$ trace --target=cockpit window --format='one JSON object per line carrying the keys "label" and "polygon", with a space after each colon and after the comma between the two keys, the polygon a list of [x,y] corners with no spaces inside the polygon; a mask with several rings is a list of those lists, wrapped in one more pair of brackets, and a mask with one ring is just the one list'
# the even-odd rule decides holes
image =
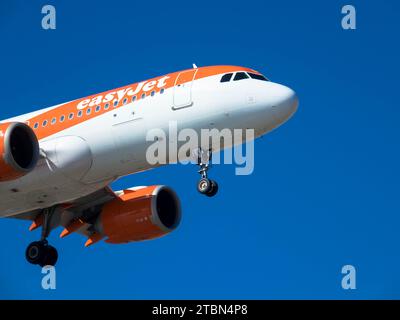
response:
{"label": "cockpit window", "polygon": [[249,74],[251,78],[259,80],[268,81],[270,81],[267,78],[260,74],[251,73],[247,73]]}
{"label": "cockpit window", "polygon": [[234,73],[230,73],[223,75],[220,81],[221,82],[228,82],[230,81],[233,74]]}
{"label": "cockpit window", "polygon": [[248,77],[248,75],[244,72],[238,72],[235,74],[234,81],[242,80],[243,79],[247,79]]}

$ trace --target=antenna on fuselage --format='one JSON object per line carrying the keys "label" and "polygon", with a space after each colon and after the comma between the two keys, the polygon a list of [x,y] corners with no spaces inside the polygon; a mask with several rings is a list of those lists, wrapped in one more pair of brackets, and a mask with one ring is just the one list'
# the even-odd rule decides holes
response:
{"label": "antenna on fuselage", "polygon": [[196,64],[194,63],[192,64],[194,69],[197,69],[198,68]]}

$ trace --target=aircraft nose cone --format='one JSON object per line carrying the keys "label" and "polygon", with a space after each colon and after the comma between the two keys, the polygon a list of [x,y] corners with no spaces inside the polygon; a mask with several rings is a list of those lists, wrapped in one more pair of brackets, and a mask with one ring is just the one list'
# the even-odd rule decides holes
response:
{"label": "aircraft nose cone", "polygon": [[293,115],[296,111],[298,107],[298,98],[295,92],[291,89],[285,86],[281,86],[279,92],[279,96],[277,104],[274,108],[275,115],[282,121],[285,121]]}

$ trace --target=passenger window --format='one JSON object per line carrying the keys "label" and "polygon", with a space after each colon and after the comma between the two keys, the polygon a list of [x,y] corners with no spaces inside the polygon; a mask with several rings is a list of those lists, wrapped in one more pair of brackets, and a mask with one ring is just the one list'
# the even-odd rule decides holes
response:
{"label": "passenger window", "polygon": [[229,82],[231,80],[233,73],[229,73],[224,75],[223,75],[220,81],[221,82]]}
{"label": "passenger window", "polygon": [[60,122],[63,122],[65,120],[65,116],[63,114],[60,118]]}
{"label": "passenger window", "polygon": [[247,79],[248,77],[248,75],[244,72],[240,72],[236,73],[236,74],[234,78],[234,81],[242,80],[243,79]]}
{"label": "passenger window", "polygon": [[141,96],[141,99],[143,99],[147,96],[146,95],[144,92]]}
{"label": "passenger window", "polygon": [[107,110],[109,108],[109,104],[107,102],[104,107],[104,110]]}
{"label": "passenger window", "polygon": [[89,115],[91,114],[91,108],[89,108],[86,110],[86,114]]}
{"label": "passenger window", "polygon": [[115,100],[113,104],[113,105],[115,108],[118,104],[118,100]]}
{"label": "passenger window", "polygon": [[77,114],[78,117],[81,117],[82,115],[82,110],[79,110]]}
{"label": "passenger window", "polygon": [[97,106],[96,107],[95,112],[99,112],[101,108],[101,106],[99,105]]}
{"label": "passenger window", "polygon": [[34,126],[34,129],[37,129],[39,125],[39,123],[37,121]]}
{"label": "passenger window", "polygon": [[72,120],[74,116],[74,113],[70,113],[69,115],[69,119]]}
{"label": "passenger window", "polygon": [[56,122],[56,118],[54,117],[51,122],[51,124],[55,124]]}
{"label": "passenger window", "polygon": [[47,122],[49,121],[45,120],[44,120],[42,124],[43,127],[46,127],[47,126]]}

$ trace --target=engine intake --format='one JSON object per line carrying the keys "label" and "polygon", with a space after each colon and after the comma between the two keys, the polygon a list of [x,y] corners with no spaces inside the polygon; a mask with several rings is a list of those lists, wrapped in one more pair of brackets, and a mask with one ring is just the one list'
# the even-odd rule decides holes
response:
{"label": "engine intake", "polygon": [[39,158],[39,144],[36,136],[32,129],[26,124],[18,122],[14,122],[10,123],[4,123],[0,124],[0,181],[7,181],[15,179],[25,175],[34,169]]}
{"label": "engine intake", "polygon": [[124,190],[117,198],[104,205],[95,226],[97,232],[107,237],[106,242],[113,243],[123,243],[146,240],[157,238],[167,234],[176,229],[180,222],[181,218],[181,210],[179,200],[174,191],[165,186],[151,186],[141,188]]}

